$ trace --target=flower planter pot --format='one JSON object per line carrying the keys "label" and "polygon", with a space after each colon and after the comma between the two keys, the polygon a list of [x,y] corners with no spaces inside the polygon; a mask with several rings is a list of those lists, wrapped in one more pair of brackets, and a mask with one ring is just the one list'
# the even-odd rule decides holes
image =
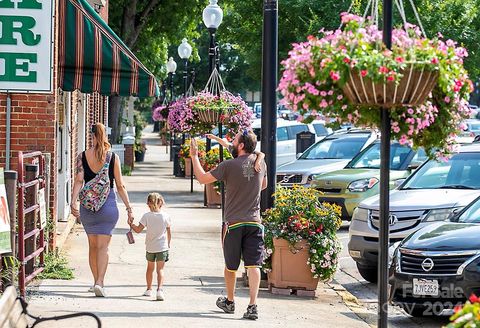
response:
{"label": "flower planter pot", "polygon": [[[309,265],[307,265],[307,261],[309,258],[309,246],[306,241],[302,241],[296,244],[293,249],[285,239],[273,239],[274,249],[272,256],[272,270],[268,274],[269,285],[273,287],[282,288],[299,288],[309,290],[316,290],[318,284],[319,278],[313,278]],[[297,252],[293,254],[292,250],[297,250]]]}
{"label": "flower planter pot", "polygon": [[214,188],[213,184],[207,184],[206,186],[207,206],[220,206],[221,204],[221,194],[217,192]]}
{"label": "flower planter pot", "polygon": [[191,158],[187,157],[189,158],[184,158],[185,166],[185,170],[184,168],[185,173],[185,177],[188,178],[192,177],[191,176]]}
{"label": "flower planter pot", "polygon": [[145,153],[146,152],[135,151],[135,161],[138,162],[142,162],[144,161]]}
{"label": "flower planter pot", "polygon": [[410,68],[407,68],[402,72],[403,76],[398,85],[394,82],[374,82],[368,78],[365,78],[357,71],[350,72],[349,78],[343,87],[343,91],[345,95],[352,104],[361,105],[382,106],[388,108],[398,106],[417,106],[423,104],[434,87],[438,77],[438,71],[427,71]]}

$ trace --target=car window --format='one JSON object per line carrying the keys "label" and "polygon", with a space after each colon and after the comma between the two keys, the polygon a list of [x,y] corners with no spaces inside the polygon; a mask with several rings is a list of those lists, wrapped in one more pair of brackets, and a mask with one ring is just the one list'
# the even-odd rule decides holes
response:
{"label": "car window", "polygon": [[318,123],[314,123],[313,125],[315,132],[317,136],[323,136],[328,135],[328,132],[324,124]]}
{"label": "car window", "polygon": [[424,149],[423,148],[419,148],[416,152],[415,156],[412,159],[410,163],[410,165],[418,167],[419,166],[428,159],[428,158]]}
{"label": "car window", "polygon": [[288,140],[288,135],[287,128],[285,127],[281,127],[277,128],[277,141],[283,141]]}
{"label": "car window", "polygon": [[479,131],[480,129],[480,122],[478,123],[470,123],[466,124],[468,125],[468,130],[471,131]]}
{"label": "car window", "polygon": [[460,153],[455,155],[446,162],[442,161],[430,160],[424,165],[417,170],[403,186],[402,189],[434,189],[438,188],[467,189],[480,189],[480,153]]}
{"label": "car window", "polygon": [[350,159],[354,157],[361,149],[365,143],[368,139],[368,135],[364,137],[354,137],[334,138],[324,139],[320,141],[315,144],[302,154],[301,159]]}
{"label": "car window", "polygon": [[462,213],[458,220],[458,222],[467,223],[480,223],[480,198],[476,198],[478,199],[472,203],[465,211],[466,212]]}
{"label": "car window", "polygon": [[[358,155],[349,163],[348,168],[359,168],[380,169],[380,143],[375,143],[370,145],[367,149]],[[412,151],[409,147],[395,143],[391,145],[390,154],[390,168],[393,170],[398,170],[404,167],[408,158]]]}
{"label": "car window", "polygon": [[301,124],[303,125],[299,125],[289,126],[288,128],[290,133],[289,134],[289,139],[296,139],[296,135],[301,132],[307,131],[309,130],[307,125]]}

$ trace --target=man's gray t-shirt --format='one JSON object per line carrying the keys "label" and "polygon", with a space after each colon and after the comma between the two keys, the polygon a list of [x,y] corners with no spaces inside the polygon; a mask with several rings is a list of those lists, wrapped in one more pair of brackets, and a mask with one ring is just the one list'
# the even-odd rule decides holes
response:
{"label": "man's gray t-shirt", "polygon": [[253,221],[260,222],[260,196],[263,180],[266,175],[266,164],[262,161],[260,172],[256,172],[254,167],[256,158],[255,154],[238,156],[237,158],[225,161],[219,164],[215,169],[209,172],[219,181],[223,181],[225,185],[225,216],[224,220],[227,222],[246,222]]}

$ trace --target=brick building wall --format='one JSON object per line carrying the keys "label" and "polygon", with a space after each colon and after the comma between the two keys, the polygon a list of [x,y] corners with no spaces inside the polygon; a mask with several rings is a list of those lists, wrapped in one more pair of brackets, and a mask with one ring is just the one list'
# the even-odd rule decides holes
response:
{"label": "brick building wall", "polygon": [[[56,173],[56,115],[55,96],[51,94],[44,95],[40,94],[11,94],[11,119],[10,123],[11,127],[10,142],[11,155],[10,162],[10,169],[17,170],[18,152],[42,151],[51,154],[51,161],[50,172]],[[6,163],[6,130],[7,128],[6,115],[7,94],[0,94],[0,166],[5,167]],[[50,180],[50,213],[55,216],[55,212],[56,177],[53,173]]]}

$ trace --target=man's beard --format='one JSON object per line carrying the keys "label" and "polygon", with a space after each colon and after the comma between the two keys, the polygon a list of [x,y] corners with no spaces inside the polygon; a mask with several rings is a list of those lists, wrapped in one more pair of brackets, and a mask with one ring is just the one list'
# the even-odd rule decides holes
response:
{"label": "man's beard", "polygon": [[233,158],[237,158],[238,156],[238,147],[237,147],[233,145],[232,146],[232,156]]}

